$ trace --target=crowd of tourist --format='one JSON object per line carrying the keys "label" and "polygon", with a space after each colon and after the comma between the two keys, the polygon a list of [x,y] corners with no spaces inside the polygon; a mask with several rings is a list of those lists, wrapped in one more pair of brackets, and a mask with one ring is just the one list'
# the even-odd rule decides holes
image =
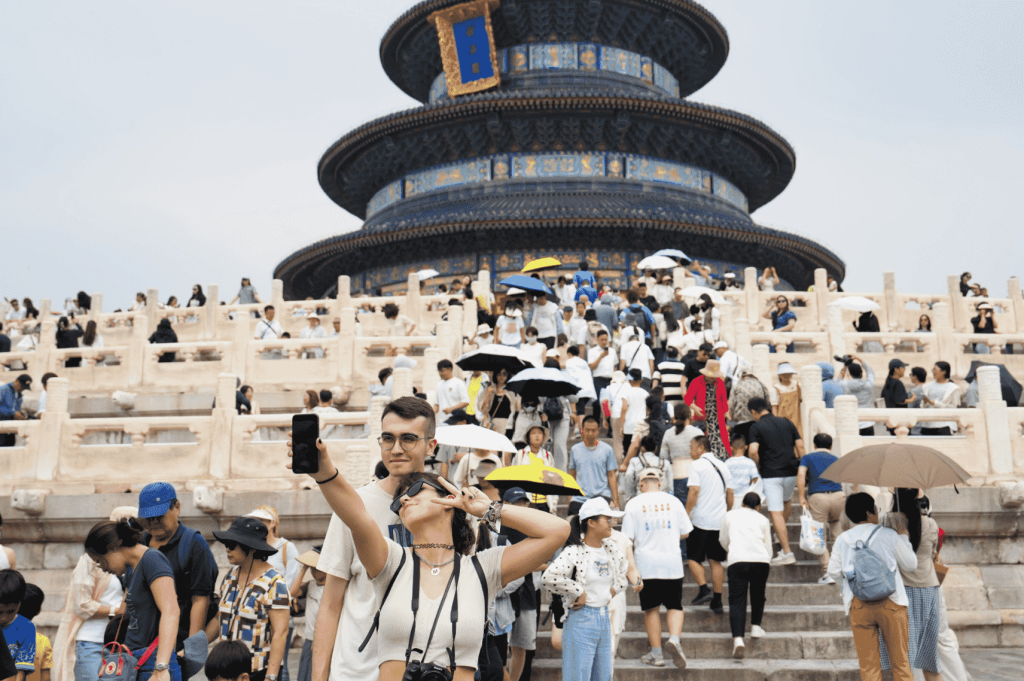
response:
{"label": "crowd of tourist", "polygon": [[[578,389],[545,397],[509,389],[510,370],[469,371],[461,379],[448,359],[436,363],[437,383],[415,387],[416,397],[392,398],[393,368],[382,371],[370,395],[384,397],[378,479],[364,486],[344,480],[319,441],[319,471],[312,476],[334,513],[321,546],[303,554],[281,534],[277,510],[263,505],[214,533],[231,567],[221,575],[206,539],[178,521],[181,506],[173,485],[156,481],[140,491],[137,508],[116,508],[86,535],[54,644],[37,635],[32,622],[45,594],[21,577],[13,551],[0,550],[0,623],[15,672],[0,653],[0,679],[49,669],[58,681],[94,679],[117,641],[141,661],[138,681],[182,681],[204,669],[209,679],[289,680],[288,657],[298,615],[304,616],[298,681],[428,678],[529,680],[540,627],[552,626],[552,645],[562,653],[562,679],[610,680],[625,616],[627,588],[638,594],[649,646],[639,661],[652,667],[688,666],[681,642],[685,608],[705,607],[722,617],[728,604],[734,658],[744,658],[748,603],[751,639],[763,638],[767,577],[797,562],[787,527],[794,501],[827,529],[825,551],[819,555],[821,586],[840,585],[864,678],[877,678],[888,667],[902,680],[917,668],[928,678],[965,678],[948,627],[934,564],[942,540],[919,489],[898,489],[876,495],[846,489],[821,475],[836,460],[828,434],[815,434],[809,453],[802,438],[800,368],[783,361],[767,386],[721,336],[721,312],[707,293],[690,306],[661,273],[647,273],[622,293],[600,286],[584,261],[573,276],[559,277],[552,294],[512,294],[496,310],[489,294],[474,295],[469,281],[452,280],[447,308],[471,296],[481,304],[473,346],[505,345],[536,366],[559,372]],[[960,405],[962,396],[946,361],[927,369],[892,359],[881,393],[887,408],[944,409]],[[498,489],[486,479],[495,469],[532,463],[559,468],[577,481],[583,493],[559,496]],[[875,374],[861,356],[838,357],[840,368],[821,361],[822,399],[830,409],[838,395],[853,395],[861,408],[874,406]],[[475,423],[509,437],[516,453],[436,445],[437,429]],[[103,344],[94,322],[79,325],[91,302],[81,293],[57,319],[57,347]],[[867,543],[896,576],[893,593],[872,601],[861,592],[857,542]],[[0,420],[31,417],[21,404],[32,378],[25,373],[0,388]],[[776,331],[792,332],[797,318],[786,295],[777,295],[762,313]],[[325,414],[345,399],[330,390],[303,392],[303,412]],[[261,340],[287,337],[272,305],[262,306],[254,336]],[[382,307],[392,336],[408,336],[418,326],[391,303]],[[956,421],[923,421],[913,435],[956,435]],[[235,404],[240,414],[259,414],[252,387],[239,384]],[[302,338],[327,338],[319,310],[310,309]],[[149,342],[176,343],[172,320],[164,318]],[[232,303],[264,304],[247,278]],[[761,289],[774,291],[781,281],[772,267],[758,279]],[[35,307],[13,301],[7,319],[24,320]],[[207,301],[198,284],[185,308],[203,307]],[[698,590],[685,604],[683,585],[687,570]],[[996,330],[983,306],[974,328]],[[877,320],[862,315],[857,331],[877,331]],[[711,274],[695,262],[690,273],[707,285]],[[660,608],[667,610],[668,639],[663,644]],[[860,435],[875,436],[875,422],[862,422]],[[0,447],[13,445],[14,435],[0,435]],[[735,277],[724,277],[720,288],[736,286]],[[394,368],[417,361],[399,355]]]}

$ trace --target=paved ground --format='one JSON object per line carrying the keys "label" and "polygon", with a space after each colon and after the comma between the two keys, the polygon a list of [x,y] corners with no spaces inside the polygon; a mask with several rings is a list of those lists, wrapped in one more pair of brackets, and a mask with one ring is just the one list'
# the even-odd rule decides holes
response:
{"label": "paved ground", "polygon": [[[1024,648],[965,648],[960,650],[962,658],[968,670],[973,676],[975,681],[1002,681],[1007,680],[1020,681],[1024,667]],[[294,649],[289,656],[289,666],[291,674],[291,681],[298,681],[297,674],[300,650]],[[193,677],[193,681],[206,681],[204,676]]]}

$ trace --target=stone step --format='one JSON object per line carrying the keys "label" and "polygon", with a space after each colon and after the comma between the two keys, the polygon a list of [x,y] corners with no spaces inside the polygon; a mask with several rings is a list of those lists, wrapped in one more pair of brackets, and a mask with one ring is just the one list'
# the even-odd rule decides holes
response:
{"label": "stone step", "polygon": [[[776,632],[787,631],[832,631],[841,630],[848,626],[848,619],[841,604],[816,606],[766,606],[762,626],[768,631]],[[724,615],[717,615],[706,606],[694,606],[684,605],[684,632],[730,633],[728,618],[729,608],[726,603]],[[639,606],[629,606],[627,610],[626,631],[645,631],[643,613]],[[666,612],[662,608],[661,613],[662,629],[667,632]]]}
{"label": "stone step", "polygon": [[[690,681],[859,681],[860,675],[857,660],[805,660],[715,659],[689,660],[685,671],[677,670],[669,660],[667,667],[658,668],[644,665],[637,660],[615,660],[615,681],[653,681],[686,679]],[[532,669],[532,679],[539,681],[560,681],[562,677],[561,661],[557,659],[534,659]]]}
{"label": "stone step", "polygon": [[[766,587],[766,598],[768,606],[785,606],[789,607],[806,605],[821,606],[843,604],[838,585],[820,585],[816,583],[769,582]],[[698,587],[689,581],[683,585],[683,600],[684,612],[697,608],[707,608],[707,605],[691,606],[690,603],[698,592]],[[627,604],[639,606],[639,595],[631,589],[627,588]],[[723,586],[723,604],[728,605],[728,579]],[[548,592],[542,591],[542,609],[546,611],[549,598]]]}
{"label": "stone step", "polygon": [[[851,630],[841,631],[803,632],[768,632],[765,637],[758,639],[745,638],[745,658],[778,660],[791,659],[828,660],[857,659]],[[731,658],[733,641],[729,633],[683,632],[679,639],[687,659],[702,660]],[[637,660],[649,650],[647,635],[644,631],[631,631],[627,629],[620,637],[617,654],[626,660]],[[562,653],[551,647],[551,631],[538,632],[536,658],[558,658]],[[668,635],[663,632],[662,641],[667,643]],[[727,621],[727,615],[721,615],[723,621]]]}

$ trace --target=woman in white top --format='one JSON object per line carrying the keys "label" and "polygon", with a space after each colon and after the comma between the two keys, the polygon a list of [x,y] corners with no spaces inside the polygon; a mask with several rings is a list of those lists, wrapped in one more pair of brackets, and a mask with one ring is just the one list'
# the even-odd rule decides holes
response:
{"label": "woman in white top", "polygon": [[[935,409],[955,409],[959,407],[961,390],[951,379],[951,367],[949,363],[940,360],[933,367],[932,373],[933,381],[926,383],[922,390],[922,408]],[[921,435],[952,435],[958,431],[958,425],[956,421],[923,421],[918,423],[921,428]]]}
{"label": "woman in white top", "polygon": [[504,315],[499,316],[495,324],[495,342],[507,346],[519,348],[525,340],[525,325],[522,318],[522,314],[515,305],[510,304],[505,307]]}
{"label": "woman in white top", "polygon": [[[248,516],[258,519],[267,526],[268,534],[266,540],[267,544],[278,550],[265,559],[275,570],[285,578],[285,584],[292,585],[302,566],[298,559],[299,553],[295,544],[279,536],[279,519],[276,509],[265,504],[252,511]],[[289,681],[288,659],[294,628],[294,622],[290,619],[284,654],[280,669],[279,681]],[[272,675],[273,670],[267,672]]]}
{"label": "woman in white top", "polygon": [[776,286],[781,282],[774,267],[766,267],[763,271],[758,280],[758,284],[761,291],[774,291]]}
{"label": "woman in white top", "polygon": [[626,588],[628,564],[627,559],[612,539],[612,518],[622,518],[624,512],[612,511],[604,497],[596,497],[585,502],[571,521],[572,530],[564,549],[543,574],[543,586],[562,599],[565,614],[562,638],[562,681],[610,681],[612,677],[611,625],[607,608],[614,596]]}
{"label": "woman in white top", "polygon": [[[413,539],[408,549],[385,537],[354,488],[340,474],[318,439],[319,469],[313,476],[333,511],[352,533],[358,556],[382,603],[373,627],[380,625],[377,641],[380,681],[400,681],[411,662],[450,670],[453,681],[472,681],[476,667],[489,605],[501,588],[539,568],[569,536],[569,523],[553,515],[529,508],[492,502],[479,488],[458,489],[439,476],[422,472],[409,474],[400,482],[392,507]],[[475,541],[466,517],[485,518],[492,527],[513,528],[527,537],[514,545],[494,547],[471,557],[467,555]],[[451,623],[450,613],[457,608],[458,623]],[[438,625],[430,638],[430,631],[435,620]],[[433,440],[433,432],[426,431],[427,440]]]}
{"label": "woman in white top", "polygon": [[751,638],[761,638],[766,634],[761,627],[765,604],[765,591],[772,555],[771,527],[766,517],[759,512],[760,496],[755,492],[748,492],[743,498],[743,507],[725,514],[719,536],[719,544],[728,551],[729,607],[731,632],[734,639],[733,658],[743,659],[745,649],[743,639],[745,627],[748,587],[750,592],[751,626]]}

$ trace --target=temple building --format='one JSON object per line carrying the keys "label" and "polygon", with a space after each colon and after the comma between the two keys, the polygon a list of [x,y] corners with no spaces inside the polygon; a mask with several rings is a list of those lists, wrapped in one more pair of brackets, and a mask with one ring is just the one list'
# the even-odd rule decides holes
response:
{"label": "temple building", "polygon": [[[774,266],[787,287],[803,289],[812,284],[815,267],[842,281],[846,266],[837,255],[808,238],[758,225],[750,215],[783,192],[795,172],[795,151],[782,136],[750,116],[687,99],[720,72],[730,50],[726,30],[710,12],[690,0],[500,0],[428,0],[412,7],[389,28],[379,47],[384,69],[394,83],[424,105],[369,122],[339,139],[324,154],[317,169],[321,187],[336,204],[365,221],[360,229],[312,244],[288,256],[275,270],[288,298],[330,295],[339,275],[350,275],[353,291],[403,290],[409,272],[432,267],[448,276],[490,270],[495,283],[534,257],[555,256],[570,273],[584,257],[605,284],[624,288],[640,259],[663,247],[680,249],[718,273]],[[496,85],[463,95],[448,84],[435,14],[462,10],[478,6],[487,18],[487,36],[472,38],[475,24],[465,20],[456,28],[467,54],[482,45],[484,72]],[[479,71],[477,61],[459,79]]]}

